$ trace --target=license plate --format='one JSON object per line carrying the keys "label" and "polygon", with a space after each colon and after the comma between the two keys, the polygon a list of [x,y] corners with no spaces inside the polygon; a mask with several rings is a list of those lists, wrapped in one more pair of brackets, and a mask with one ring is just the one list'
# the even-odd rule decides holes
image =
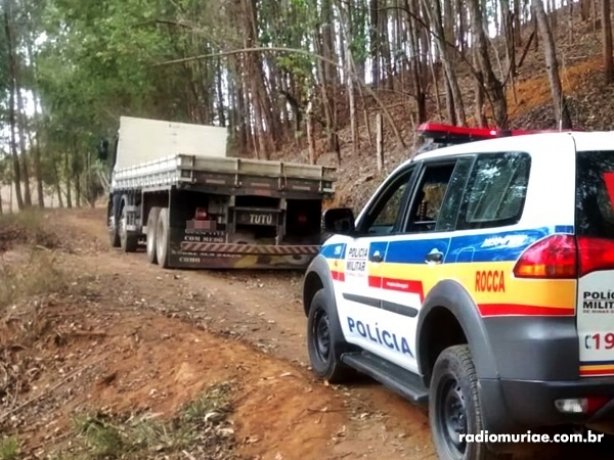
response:
{"label": "license plate", "polygon": [[277,226],[277,214],[272,212],[256,212],[242,211],[237,213],[237,223],[240,224],[250,225],[271,226]]}

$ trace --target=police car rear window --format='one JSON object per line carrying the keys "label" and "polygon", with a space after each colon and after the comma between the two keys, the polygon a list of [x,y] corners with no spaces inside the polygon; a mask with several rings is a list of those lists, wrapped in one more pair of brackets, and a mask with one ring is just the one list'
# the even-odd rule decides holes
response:
{"label": "police car rear window", "polygon": [[614,239],[614,151],[598,151],[594,152],[578,152],[576,164],[576,217],[577,235],[584,236]]}
{"label": "police car rear window", "polygon": [[518,222],[522,214],[526,196],[531,162],[529,154],[518,152],[502,152],[504,153],[483,154],[479,155],[476,161],[466,190],[458,226],[465,229],[470,228],[484,228],[507,225],[512,225]]}

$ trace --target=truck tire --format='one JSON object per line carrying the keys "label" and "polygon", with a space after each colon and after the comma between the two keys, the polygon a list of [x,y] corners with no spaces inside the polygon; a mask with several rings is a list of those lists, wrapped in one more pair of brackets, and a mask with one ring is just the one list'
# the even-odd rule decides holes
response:
{"label": "truck tire", "polygon": [[[121,197],[117,196],[113,196],[109,199],[108,220],[108,229],[111,247],[116,248],[120,247],[120,243],[121,245],[118,229],[118,210],[121,204]],[[112,218],[113,224],[111,224],[111,216]]]}
{"label": "truck tire", "polygon": [[119,228],[118,233],[119,233],[120,245],[121,249],[125,252],[136,252],[138,245],[138,235],[128,232],[127,227],[127,218],[126,201],[124,201],[120,214]]}
{"label": "truck tire", "polygon": [[158,220],[161,208],[159,207],[152,207],[149,212],[147,223],[146,244],[146,248],[147,257],[150,263],[155,264],[157,263],[157,253],[156,255],[157,237],[156,239],[157,234]]}
{"label": "truck tire", "polygon": [[489,449],[487,443],[469,443],[460,440],[460,434],[478,434],[484,429],[482,417],[482,409],[479,398],[477,373],[468,346],[464,345],[456,345],[446,349],[439,355],[434,366],[432,379],[429,390],[429,418],[432,435],[439,459],[444,460],[489,460],[500,458]]}
{"label": "truck tire", "polygon": [[161,208],[158,216],[156,232],[156,256],[158,264],[163,268],[169,268],[169,255],[170,233],[170,225],[168,208]]}
{"label": "truck tire", "polygon": [[307,336],[308,344],[308,352],[313,372],[320,378],[324,379],[331,383],[340,383],[349,381],[356,373],[341,361],[341,355],[345,352],[352,351],[350,346],[344,339],[336,311],[332,308],[324,290],[320,289],[314,296],[311,302],[309,311]]}

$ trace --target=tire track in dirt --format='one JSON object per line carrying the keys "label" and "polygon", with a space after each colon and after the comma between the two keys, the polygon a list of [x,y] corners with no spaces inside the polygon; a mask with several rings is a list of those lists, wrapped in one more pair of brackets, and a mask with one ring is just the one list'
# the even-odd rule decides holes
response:
{"label": "tire track in dirt", "polygon": [[[266,432],[287,433],[287,437],[274,436],[280,444],[294,446],[292,453],[282,458],[434,458],[426,414],[378,385],[366,380],[351,387],[327,385],[314,379],[306,368],[308,361],[305,343],[305,319],[300,300],[301,274],[297,272],[235,271],[170,271],[148,264],[144,254],[125,254],[107,247],[103,213],[97,210],[63,215],[64,233],[76,242],[74,253],[66,261],[85,272],[103,274],[128,280],[133,292],[125,297],[142,297],[143,307],[163,311],[168,315],[187,318],[195,325],[230,339],[240,347],[245,344],[275,358],[289,362],[301,380],[313,390],[296,392],[291,400],[276,400],[277,393],[286,393],[284,380],[279,388],[255,386],[251,391],[265,394],[268,399],[261,404],[245,404],[258,413],[269,407],[281,414],[295,414],[291,422],[285,417],[249,417],[250,410],[237,412],[237,422],[245,427],[264,426]],[[326,455],[316,454],[318,449],[310,448],[306,451],[304,444],[311,441],[299,429],[304,420],[293,408],[307,403],[311,405],[308,411],[318,425],[330,410],[337,415],[338,424],[325,435],[315,435],[316,445],[325,446]],[[334,394],[334,398],[325,404],[315,387]],[[122,291],[116,293],[121,299]]]}

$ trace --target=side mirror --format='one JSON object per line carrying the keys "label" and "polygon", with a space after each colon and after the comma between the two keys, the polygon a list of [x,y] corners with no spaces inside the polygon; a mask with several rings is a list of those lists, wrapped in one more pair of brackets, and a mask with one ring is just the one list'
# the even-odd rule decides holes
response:
{"label": "side mirror", "polygon": [[323,216],[324,232],[340,234],[346,234],[346,235],[354,233],[355,229],[355,221],[353,211],[349,208],[333,208],[325,211]]}

